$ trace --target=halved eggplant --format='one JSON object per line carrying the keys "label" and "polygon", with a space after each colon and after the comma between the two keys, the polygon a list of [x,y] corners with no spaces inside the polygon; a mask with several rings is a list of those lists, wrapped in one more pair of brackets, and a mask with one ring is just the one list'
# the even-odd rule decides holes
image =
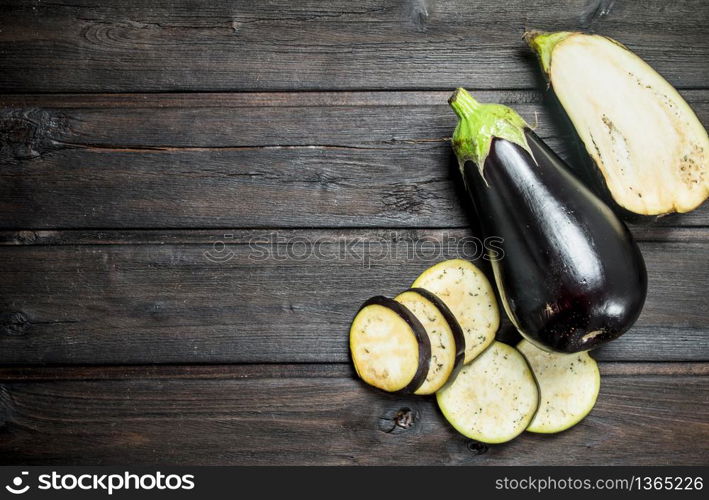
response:
{"label": "halved eggplant", "polygon": [[526,340],[522,340],[516,347],[527,360],[539,385],[540,395],[540,406],[526,431],[537,433],[557,433],[574,426],[590,413],[595,404],[600,388],[600,374],[596,361],[586,352],[570,354],[553,353],[541,350]]}
{"label": "halved eggplant", "polygon": [[428,335],[416,316],[400,303],[383,296],[376,296],[366,301],[355,316],[350,329],[350,350],[355,369],[360,378],[368,384],[388,392],[414,392],[425,382],[429,369],[431,354],[431,347]]}
{"label": "halved eggplant", "polygon": [[499,326],[500,318],[497,303],[493,289],[484,273],[467,260],[459,259],[453,259],[438,263],[424,271],[414,282],[412,287],[426,289],[440,298],[451,311],[463,331],[465,339],[465,355],[464,362],[468,363],[488,347],[494,339]]}
{"label": "halved eggplant", "polygon": [[563,161],[530,130],[522,118],[510,108],[502,105],[477,103],[464,89],[458,89],[449,102],[460,119],[453,137],[453,147],[459,160],[464,180],[473,198],[483,232],[489,237],[501,237],[502,256],[491,261],[500,296],[508,316],[525,338],[542,347],[562,352],[576,352],[588,350],[616,338],[628,330],[640,314],[646,296],[647,278],[643,258],[629,231],[612,210],[572,175]]}
{"label": "halved eggplant", "polygon": [[618,42],[603,36],[569,32],[548,33],[532,31],[525,34],[525,38],[537,55],[550,84],[594,162],[611,197],[622,208],[636,214],[651,215],[691,211],[703,203],[709,195],[709,136],[693,111],[675,89],[660,75],[640,58]]}
{"label": "halved eggplant", "polygon": [[437,402],[443,414],[450,424],[463,435],[475,440],[491,444],[509,441],[523,432],[529,425],[537,409],[539,402],[539,393],[536,381],[526,360],[516,349],[500,342],[494,342],[491,346],[470,363],[464,366],[456,377],[437,393]]}
{"label": "halved eggplant", "polygon": [[422,289],[410,289],[398,295],[394,300],[402,304],[417,317],[423,326],[428,336],[431,347],[431,353],[428,373],[424,382],[414,393],[420,395],[433,394],[445,384],[462,358],[462,345],[459,356],[458,347],[462,333],[459,326],[446,306],[434,295]]}

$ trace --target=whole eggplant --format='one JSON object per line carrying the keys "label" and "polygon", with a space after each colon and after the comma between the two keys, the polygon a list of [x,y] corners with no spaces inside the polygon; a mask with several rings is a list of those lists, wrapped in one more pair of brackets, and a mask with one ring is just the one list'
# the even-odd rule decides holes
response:
{"label": "whole eggplant", "polygon": [[502,255],[492,260],[494,274],[504,307],[510,319],[523,336],[541,348],[568,353],[588,350],[618,337],[630,328],[640,314],[647,293],[647,277],[644,261],[638,247],[628,229],[612,210],[571,174],[565,163],[534,133],[513,109],[495,104],[479,104],[463,89],[457,89],[449,102],[460,119],[453,138],[453,144],[467,188],[471,193],[484,235],[502,237]]}

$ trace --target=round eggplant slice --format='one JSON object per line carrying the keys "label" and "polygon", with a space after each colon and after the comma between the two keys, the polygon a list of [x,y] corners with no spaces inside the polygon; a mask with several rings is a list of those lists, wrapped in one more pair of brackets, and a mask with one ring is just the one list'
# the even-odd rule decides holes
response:
{"label": "round eggplant slice", "polygon": [[572,427],[588,415],[594,406],[600,389],[600,374],[596,361],[585,352],[570,354],[547,352],[538,348],[526,340],[522,340],[516,347],[524,355],[530,365],[539,385],[540,393],[540,406],[527,430],[536,433],[557,433]]}
{"label": "round eggplant slice", "polygon": [[360,378],[368,384],[388,392],[413,392],[425,382],[430,363],[431,351],[430,341],[422,324],[404,305],[386,297],[378,296],[370,299],[364,303],[353,320],[350,330],[350,349],[355,369]]}
{"label": "round eggplant slice", "polygon": [[414,291],[428,300],[433,303],[443,316],[450,328],[454,338],[456,351],[454,368],[449,378],[455,376],[464,363],[465,355],[465,337],[463,330],[452,312],[442,300],[435,294],[423,288],[411,288],[410,290]]}
{"label": "round eggplant slice", "polygon": [[481,442],[493,444],[510,441],[523,432],[529,425],[537,409],[539,402],[539,391],[530,367],[524,357],[514,348],[500,342],[495,342],[472,362],[464,366],[456,378],[437,393],[438,404],[444,416],[454,428],[467,437]]}
{"label": "round eggplant slice", "polygon": [[402,304],[417,317],[423,326],[428,336],[431,347],[431,354],[429,367],[425,382],[416,390],[414,394],[423,395],[433,394],[444,385],[455,368],[456,360],[456,339],[447,320],[436,304],[422,294],[415,290],[407,290],[393,299]]}
{"label": "round eggplant slice", "polygon": [[469,363],[492,343],[500,322],[499,310],[493,289],[488,279],[478,268],[468,261],[461,259],[454,259],[441,262],[424,271],[413,283],[412,288],[423,288],[433,293],[443,301],[454,315],[465,336],[465,363]]}

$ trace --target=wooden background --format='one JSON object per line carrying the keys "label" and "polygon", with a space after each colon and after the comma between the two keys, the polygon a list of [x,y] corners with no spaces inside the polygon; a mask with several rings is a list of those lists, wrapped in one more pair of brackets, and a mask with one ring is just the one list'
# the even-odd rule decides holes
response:
{"label": "wooden background", "polygon": [[[347,326],[360,302],[373,294],[396,294],[434,261],[458,255],[453,247],[432,257],[407,255],[413,241],[441,242],[473,235],[474,223],[446,140],[456,122],[445,101],[453,88],[464,84],[481,100],[512,104],[560,154],[578,164],[573,133],[546,92],[534,59],[520,38],[525,28],[590,30],[616,37],[642,56],[680,90],[706,126],[709,122],[709,5],[705,0],[435,1],[129,1],[0,1],[0,463],[7,464],[709,464],[709,300],[709,206],[634,228],[649,268],[650,290],[643,316],[626,336],[596,352],[604,378],[598,405],[582,424],[557,436],[524,435],[509,444],[485,447],[452,432],[430,398],[390,396],[368,389],[354,378],[347,351]],[[286,241],[320,241],[328,259],[300,255]],[[253,243],[276,242],[266,259],[253,259]],[[413,415],[413,426],[402,425],[401,415]]]}

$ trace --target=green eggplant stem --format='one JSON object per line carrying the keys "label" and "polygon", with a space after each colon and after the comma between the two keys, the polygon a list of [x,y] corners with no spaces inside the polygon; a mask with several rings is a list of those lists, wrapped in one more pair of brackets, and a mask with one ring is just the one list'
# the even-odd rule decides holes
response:
{"label": "green eggplant stem", "polygon": [[469,116],[479,109],[481,105],[463,88],[458,88],[449,99],[448,102],[460,120]]}
{"label": "green eggplant stem", "polygon": [[518,145],[532,154],[526,139],[525,129],[529,127],[522,117],[511,108],[498,104],[484,104],[477,101],[464,88],[458,88],[448,101],[459,120],[452,138],[452,145],[462,171],[465,161],[472,161],[477,165],[482,175],[486,159],[489,153],[492,141],[495,137],[505,139]]}
{"label": "green eggplant stem", "polygon": [[574,33],[570,32],[547,32],[533,30],[525,32],[523,37],[526,42],[537,55],[545,75],[549,73],[551,65],[551,56],[555,46]]}

